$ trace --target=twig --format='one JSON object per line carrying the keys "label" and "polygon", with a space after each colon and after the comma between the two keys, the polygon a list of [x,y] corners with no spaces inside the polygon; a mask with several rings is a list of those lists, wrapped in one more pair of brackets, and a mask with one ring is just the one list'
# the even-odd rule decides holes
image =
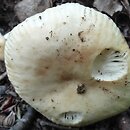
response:
{"label": "twig", "polygon": [[128,0],[120,0],[121,3],[127,12],[130,18],[130,5]]}
{"label": "twig", "polygon": [[41,121],[40,125],[41,123],[41,126],[47,126],[57,128],[64,130],[79,130],[79,128],[73,127],[67,127],[55,124],[44,120],[45,121]]}
{"label": "twig", "polygon": [[4,79],[7,75],[7,72],[5,72],[1,74],[0,77],[0,81]]}

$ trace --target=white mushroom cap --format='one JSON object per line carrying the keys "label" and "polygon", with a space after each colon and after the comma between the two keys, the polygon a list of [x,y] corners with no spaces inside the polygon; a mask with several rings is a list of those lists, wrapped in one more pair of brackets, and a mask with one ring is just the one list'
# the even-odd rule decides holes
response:
{"label": "white mushroom cap", "polygon": [[129,49],[127,44],[121,33],[112,20],[105,15],[90,8],[74,3],[69,3],[49,9],[48,9],[42,13],[37,14],[27,19],[12,30],[8,36],[5,48],[5,61],[9,78],[15,88],[17,93],[26,101],[42,114],[55,123],[67,126],[81,126],[89,124],[106,118],[116,114],[128,108],[130,104],[129,65]]}

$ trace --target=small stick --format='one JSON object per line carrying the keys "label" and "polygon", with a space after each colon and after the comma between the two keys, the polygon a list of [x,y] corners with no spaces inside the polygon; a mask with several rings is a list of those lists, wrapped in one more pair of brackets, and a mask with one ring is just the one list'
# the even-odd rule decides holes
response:
{"label": "small stick", "polygon": [[7,72],[5,72],[1,74],[0,77],[0,81],[4,79],[7,75]]}
{"label": "small stick", "polygon": [[128,0],[120,0],[121,3],[124,7],[129,15],[130,18],[130,5]]}

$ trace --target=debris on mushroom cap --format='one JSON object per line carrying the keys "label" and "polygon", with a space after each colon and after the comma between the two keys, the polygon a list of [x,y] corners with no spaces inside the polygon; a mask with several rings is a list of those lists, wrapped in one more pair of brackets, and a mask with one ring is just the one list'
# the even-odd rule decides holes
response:
{"label": "debris on mushroom cap", "polygon": [[3,60],[4,58],[4,49],[5,41],[4,36],[2,36],[1,32],[0,35],[0,60]]}
{"label": "debris on mushroom cap", "polygon": [[38,111],[55,123],[67,126],[80,126],[87,125],[114,115],[128,108],[130,104],[130,87],[129,83],[130,78],[129,57],[129,49],[125,40],[117,27],[111,19],[104,14],[87,7],[74,3],[68,3],[47,10],[42,13],[37,14],[27,19],[12,30],[8,36],[5,48],[5,62],[9,78],[18,94]]}

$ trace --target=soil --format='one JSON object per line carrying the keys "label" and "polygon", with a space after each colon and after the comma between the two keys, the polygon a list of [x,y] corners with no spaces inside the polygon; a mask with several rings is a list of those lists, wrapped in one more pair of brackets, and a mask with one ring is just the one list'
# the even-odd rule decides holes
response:
{"label": "soil", "polygon": [[[0,73],[2,76],[0,80],[0,130],[52,130],[130,130],[130,109],[118,115],[113,117],[85,127],[77,128],[65,127],[57,125],[49,121],[39,113],[36,111],[24,101],[16,94],[14,89],[10,82],[9,82],[8,78],[6,74],[6,70],[4,64],[4,62],[0,61]],[[16,4],[22,0],[1,0],[0,3],[0,31],[2,34],[6,34],[8,32],[15,26],[19,23],[20,23],[20,20],[16,13],[14,9]],[[129,46],[130,44],[130,8],[129,3],[130,1],[124,0],[118,0],[121,5],[123,9],[121,11],[115,12],[111,16],[109,13],[105,12],[102,9],[102,13],[104,13],[111,17],[120,29],[126,39],[128,43]],[[51,4],[51,6],[54,6],[68,2],[76,2],[84,5],[90,7],[97,8],[93,6],[93,4],[94,0],[48,0]],[[85,91],[81,91],[80,93],[84,92]],[[112,0],[107,0],[110,1]],[[98,6],[97,9],[98,11]]]}

